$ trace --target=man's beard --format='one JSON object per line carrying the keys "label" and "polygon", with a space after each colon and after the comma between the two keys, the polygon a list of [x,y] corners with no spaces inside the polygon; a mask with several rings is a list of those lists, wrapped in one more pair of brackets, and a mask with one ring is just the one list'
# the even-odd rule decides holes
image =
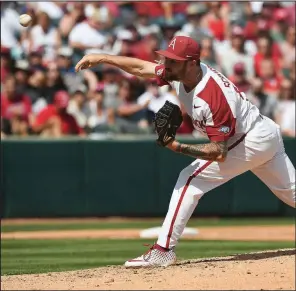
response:
{"label": "man's beard", "polygon": [[169,70],[169,72],[166,68],[165,73],[165,79],[168,81],[181,81],[183,76],[185,75],[186,69],[186,62],[181,69],[176,73],[175,71],[173,74],[173,72]]}
{"label": "man's beard", "polygon": [[166,72],[165,79],[168,81],[178,81],[180,80],[179,76],[170,72]]}

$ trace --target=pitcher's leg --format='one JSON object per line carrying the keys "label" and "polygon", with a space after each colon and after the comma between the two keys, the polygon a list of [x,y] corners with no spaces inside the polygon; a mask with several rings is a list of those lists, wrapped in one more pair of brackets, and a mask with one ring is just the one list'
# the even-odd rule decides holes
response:
{"label": "pitcher's leg", "polygon": [[[211,181],[197,176],[207,168],[211,171],[208,167],[213,163],[197,160],[186,168],[181,171],[173,192],[168,211],[158,238],[157,244],[168,249],[177,245],[178,241],[182,234],[186,225],[198,203],[199,199],[207,192],[219,186],[227,181],[226,179],[218,179],[214,182],[211,178]],[[212,165],[213,176],[216,169],[215,165]]]}
{"label": "pitcher's leg", "polygon": [[197,205],[199,200],[202,195],[192,195],[188,190],[186,194],[186,185],[179,189],[175,188],[172,195],[168,211],[166,216],[160,233],[158,239],[157,244],[165,248],[170,248],[176,245],[178,240],[182,234],[185,227],[193,212]]}
{"label": "pitcher's leg", "polygon": [[[199,200],[204,193],[224,182],[224,180],[219,178],[218,179],[210,177],[212,173],[216,178],[215,174],[219,169],[218,164],[199,160],[197,160],[181,171],[172,195],[168,211],[159,236],[157,244],[154,244],[150,250],[142,255],[134,259],[125,262],[125,267],[133,267],[166,266],[173,264],[176,260],[176,255],[173,247],[176,245],[181,235]],[[210,178],[205,177],[200,179],[196,176],[205,169],[212,164],[213,168],[206,174]]]}
{"label": "pitcher's leg", "polygon": [[222,163],[214,162],[209,162],[201,160],[196,160],[190,165],[181,171],[173,192],[170,203],[168,212],[164,221],[157,243],[152,246],[146,253],[136,258],[125,262],[125,267],[130,267],[167,266],[173,264],[176,259],[174,248],[182,234],[185,227],[194,210],[197,205],[199,200],[204,194],[228,181],[234,177],[248,171],[254,163],[246,162],[245,158],[246,151],[244,143],[236,142],[229,148],[232,149],[237,146],[238,150],[229,152],[226,161]]}
{"label": "pitcher's leg", "polygon": [[257,168],[252,171],[255,175],[263,181],[278,198],[288,205],[295,208],[296,199],[295,194],[295,169],[291,161],[285,152],[283,152],[274,157],[273,159]]}

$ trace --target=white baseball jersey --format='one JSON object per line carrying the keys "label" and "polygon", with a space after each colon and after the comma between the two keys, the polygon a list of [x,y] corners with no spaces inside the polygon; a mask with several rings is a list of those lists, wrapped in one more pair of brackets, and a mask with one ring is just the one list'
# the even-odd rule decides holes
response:
{"label": "white baseball jersey", "polygon": [[164,65],[157,66],[155,71],[159,85],[170,84],[176,91],[188,114],[191,118],[196,129],[207,136],[212,141],[228,141],[228,152],[226,160],[222,163],[197,159],[181,171],[173,191],[167,214],[161,229],[157,244],[166,248],[175,247],[186,225],[201,197],[206,193],[247,171],[251,171],[268,186],[273,193],[286,204],[295,207],[295,169],[285,151],[279,126],[268,118],[260,114],[258,108],[249,102],[244,93],[238,91],[234,84],[219,72],[207,65],[201,63],[203,78],[191,92],[186,92],[182,83],[176,81],[169,83],[165,80],[165,74]]}
{"label": "white baseball jersey", "polygon": [[[201,134],[207,136],[212,141],[222,141],[227,140],[231,137],[237,137],[247,133],[253,126],[260,115],[258,108],[250,102],[248,100],[243,92],[239,92],[235,85],[219,72],[213,68],[205,64],[201,63],[203,78],[192,91],[186,92],[183,83],[175,81],[169,83],[175,89],[180,100],[184,105],[186,111],[191,118],[194,126]],[[165,79],[165,75],[164,65],[156,66],[156,74],[158,78],[158,84],[161,85],[169,84]]]}

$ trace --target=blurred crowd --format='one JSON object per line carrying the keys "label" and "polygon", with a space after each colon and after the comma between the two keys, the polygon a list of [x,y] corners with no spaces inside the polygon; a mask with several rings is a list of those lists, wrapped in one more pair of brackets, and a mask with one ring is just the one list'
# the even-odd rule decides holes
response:
{"label": "blurred crowd", "polygon": [[[154,79],[146,80],[132,76],[114,67],[104,64],[95,68],[76,73],[74,69],[76,63],[87,53],[104,53],[134,57],[154,62],[160,62],[159,56],[153,51],[165,48],[174,35],[186,35],[192,37],[201,44],[201,60],[220,71],[233,81],[239,89],[246,93],[250,101],[257,105],[261,113],[276,121],[281,127],[283,135],[295,138],[295,2],[232,2],[228,1],[214,2],[133,2],[128,1],[108,2],[67,1],[55,2],[29,2],[25,1],[7,2],[1,1],[1,137],[13,135],[24,136],[60,137],[66,135],[119,134],[153,134],[152,121],[153,115],[167,100],[180,105],[174,90],[168,86],[158,88]],[[192,126],[190,118],[183,109],[184,121],[178,133],[199,136]],[[33,19],[33,24],[26,28],[21,26],[18,21],[19,15],[24,13],[31,15]]]}

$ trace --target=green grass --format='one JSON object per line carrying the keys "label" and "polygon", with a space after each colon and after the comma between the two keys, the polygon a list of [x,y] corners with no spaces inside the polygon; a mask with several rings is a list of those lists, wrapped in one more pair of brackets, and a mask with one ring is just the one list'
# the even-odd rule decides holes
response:
{"label": "green grass", "polygon": [[[145,228],[161,226],[163,219],[155,219],[153,220],[138,220],[127,222],[106,222],[102,221],[94,222],[83,222],[83,220],[79,223],[75,222],[59,223],[33,224],[23,225],[1,225],[1,232],[27,231],[60,230],[70,230],[93,229],[121,229],[126,228],[130,229],[132,228],[141,229]],[[295,219],[292,217],[287,217],[283,218],[233,218],[215,219],[195,218],[190,220],[187,226],[190,227],[213,226],[231,226],[238,225],[236,226],[247,225],[288,225],[295,224]]]}
{"label": "green grass", "polygon": [[[41,273],[81,269],[98,267],[108,265],[112,265],[123,264],[125,260],[135,257],[146,251],[147,247],[143,247],[143,243],[152,243],[152,241],[142,240],[138,239],[134,240],[86,239],[60,240],[14,240],[7,239],[1,241],[1,275]],[[291,248],[295,247],[294,242],[244,242],[238,241],[234,242],[230,241],[197,241],[185,240],[180,242],[177,251],[178,259],[188,259],[230,255],[270,249],[287,248]]]}

